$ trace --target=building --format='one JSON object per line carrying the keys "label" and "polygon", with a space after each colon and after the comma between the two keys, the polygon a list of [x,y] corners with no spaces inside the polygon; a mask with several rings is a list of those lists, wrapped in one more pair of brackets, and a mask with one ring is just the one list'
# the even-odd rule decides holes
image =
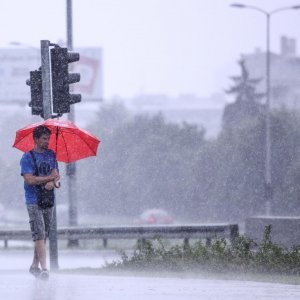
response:
{"label": "building", "polygon": [[[295,39],[287,38],[286,36],[282,36],[280,40],[280,48],[281,50],[279,54],[274,53],[270,53],[270,103],[273,108],[285,107],[293,109],[300,109],[300,57],[297,56],[296,49],[296,43]],[[263,52],[258,49],[252,54],[242,55],[245,60],[245,64],[249,72],[251,78],[260,78],[262,79],[258,86],[258,92],[266,92],[266,52]]]}

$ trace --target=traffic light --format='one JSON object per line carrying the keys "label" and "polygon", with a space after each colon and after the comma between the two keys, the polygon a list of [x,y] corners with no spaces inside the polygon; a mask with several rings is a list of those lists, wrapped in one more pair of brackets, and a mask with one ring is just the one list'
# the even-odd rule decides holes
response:
{"label": "traffic light", "polygon": [[52,86],[53,112],[59,114],[67,113],[70,112],[70,105],[77,103],[81,101],[81,94],[70,94],[70,84],[75,83],[80,81],[80,73],[69,73],[69,63],[79,61],[80,58],[79,53],[73,52],[69,52],[67,48],[62,48],[58,46],[51,49],[51,64]]}
{"label": "traffic light", "polygon": [[30,86],[31,92],[31,100],[29,103],[30,108],[31,106],[32,111],[32,115],[43,115],[43,104],[42,83],[42,74],[40,70],[36,70],[34,71],[30,71],[30,79],[26,79],[26,84]]}

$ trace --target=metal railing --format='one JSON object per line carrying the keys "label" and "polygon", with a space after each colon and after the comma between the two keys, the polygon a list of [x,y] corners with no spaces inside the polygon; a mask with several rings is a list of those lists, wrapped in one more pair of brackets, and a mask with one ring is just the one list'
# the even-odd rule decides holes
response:
{"label": "metal railing", "polygon": [[[188,244],[190,239],[197,239],[206,240],[207,245],[211,244],[212,239],[223,238],[227,239],[231,242],[238,236],[239,229],[237,224],[206,224],[202,225],[168,225],[134,226],[102,227],[76,227],[58,228],[57,235],[58,240],[103,240],[104,247],[107,247],[107,241],[110,239],[133,239],[142,240],[158,238],[167,239],[184,239],[184,244]],[[31,234],[29,230],[0,230],[0,240],[4,240],[4,246],[8,248],[8,241],[13,240],[20,241],[31,240]]]}

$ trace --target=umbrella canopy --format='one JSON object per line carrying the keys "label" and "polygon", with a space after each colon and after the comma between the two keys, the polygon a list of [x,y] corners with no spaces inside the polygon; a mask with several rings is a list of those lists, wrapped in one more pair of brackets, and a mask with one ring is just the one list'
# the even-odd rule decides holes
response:
{"label": "umbrella canopy", "polygon": [[17,131],[13,147],[25,152],[32,150],[34,146],[33,134],[33,130],[40,125],[45,125],[51,130],[51,134],[49,144],[49,149],[52,149],[56,153],[56,157],[58,161],[69,163],[91,156],[95,156],[97,154],[97,150],[100,140],[87,131],[78,127],[70,121],[66,120],[48,119],[48,120],[32,124],[29,125]]}

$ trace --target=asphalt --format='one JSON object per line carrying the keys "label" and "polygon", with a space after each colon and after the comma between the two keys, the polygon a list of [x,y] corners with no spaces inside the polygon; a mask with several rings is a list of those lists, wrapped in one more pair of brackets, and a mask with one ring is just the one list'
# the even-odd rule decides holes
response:
{"label": "asphalt", "polygon": [[[128,275],[112,276],[75,273],[61,273],[51,272],[49,281],[42,281],[35,278],[28,273],[28,269],[32,254],[30,250],[0,250],[0,300],[87,300],[91,299],[116,300],[148,300],[152,299],[159,300],[197,300],[201,299],[210,300],[254,300],[283,300],[300,300],[300,286],[284,284],[247,281],[212,279],[208,278],[185,278],[149,276],[132,276]],[[59,252],[59,263],[61,269],[71,269],[85,267],[93,267],[102,266],[107,261],[118,259],[118,255],[112,251],[100,251],[64,250]]]}

